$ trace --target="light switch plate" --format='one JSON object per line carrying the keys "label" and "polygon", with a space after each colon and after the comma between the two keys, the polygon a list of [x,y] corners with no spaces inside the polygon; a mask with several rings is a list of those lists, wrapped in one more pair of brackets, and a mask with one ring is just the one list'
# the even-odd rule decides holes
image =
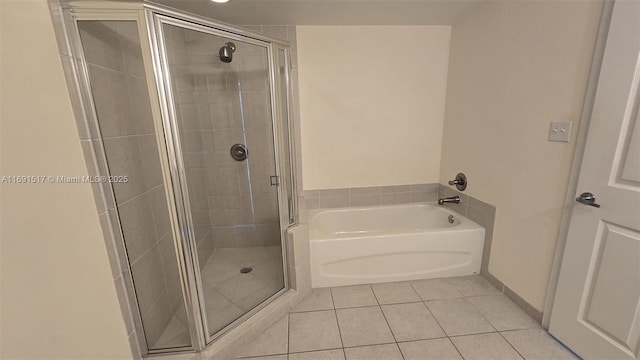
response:
{"label": "light switch plate", "polygon": [[570,121],[564,121],[560,122],[551,122],[548,140],[558,142],[569,142],[571,134],[572,122]]}

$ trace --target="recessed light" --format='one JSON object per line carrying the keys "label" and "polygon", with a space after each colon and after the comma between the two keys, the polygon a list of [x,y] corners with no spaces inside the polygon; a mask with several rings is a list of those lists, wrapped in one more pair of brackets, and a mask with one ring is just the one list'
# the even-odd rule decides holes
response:
{"label": "recessed light", "polygon": [[216,3],[225,3],[229,1],[230,0],[210,0]]}

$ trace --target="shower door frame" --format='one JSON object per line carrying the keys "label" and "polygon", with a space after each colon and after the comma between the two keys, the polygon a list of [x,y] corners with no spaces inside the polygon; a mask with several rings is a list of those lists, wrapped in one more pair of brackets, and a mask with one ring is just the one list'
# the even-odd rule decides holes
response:
{"label": "shower door frame", "polygon": [[[92,160],[95,171],[101,176],[109,176],[109,165],[100,128],[89,74],[88,65],[80,35],[79,22],[88,21],[135,21],[139,35],[143,63],[160,161],[172,232],[174,239],[180,239],[178,232],[179,226],[176,220],[176,204],[173,192],[167,190],[172,184],[172,180],[167,171],[167,153],[163,143],[162,128],[160,123],[159,100],[155,91],[156,85],[154,76],[149,76],[153,71],[151,64],[150,44],[144,34],[148,32],[142,3],[120,3],[76,1],[61,1],[62,16],[65,45],[73,58],[72,67],[65,76],[72,76],[71,100],[78,102],[77,108],[82,113],[73,115],[82,117],[82,126],[100,141],[91,141]],[[190,345],[161,349],[150,349],[146,337],[130,264],[128,257],[119,212],[115,206],[116,202],[112,184],[98,184],[105,199],[115,209],[114,226],[117,231],[108,241],[113,241],[116,249],[112,249],[117,255],[120,251],[126,259],[121,259],[119,255],[117,261],[121,267],[125,266],[127,270],[123,278],[127,290],[119,300],[124,317],[127,307],[132,317],[135,335],[135,344],[142,355],[163,354],[191,351],[198,348],[190,327]],[[182,267],[182,246],[176,246],[176,255],[178,259],[183,301],[190,297],[184,286],[185,271]],[[189,303],[185,301],[187,308]]]}
{"label": "shower door frame", "polygon": [[[160,159],[162,174],[179,269],[182,293],[187,316],[191,345],[164,349],[149,349],[147,342],[131,273],[131,265],[128,260],[115,259],[128,269],[123,277],[126,288],[133,289],[133,293],[126,291],[119,300],[124,313],[126,307],[131,313],[136,343],[142,355],[165,354],[203,350],[206,346],[256,313],[289,290],[288,264],[286,234],[288,228],[297,224],[298,219],[297,212],[296,166],[292,123],[291,52],[288,42],[156,4],[149,4],[142,1],[134,3],[74,0],[59,0],[62,11],[62,40],[73,58],[71,68],[65,70],[70,82],[71,98],[79,112],[74,115],[81,118],[79,127],[98,137],[99,141],[92,141],[92,164],[99,175],[110,175],[93,99],[88,69],[78,25],[82,21],[135,21],[137,26]],[[195,30],[208,29],[217,31],[223,36],[245,42],[253,42],[267,49],[269,64],[269,86],[276,175],[281,176],[281,167],[286,163],[283,138],[287,137],[291,171],[288,181],[292,197],[288,197],[284,186],[278,186],[277,191],[284,284],[283,288],[210,337],[208,332],[196,249],[186,188],[184,169],[179,144],[172,141],[172,136],[179,137],[173,126],[177,126],[173,103],[166,95],[173,93],[166,78],[159,43],[156,20],[162,17],[178,20],[198,26]],[[286,83],[282,85],[277,76],[275,65],[278,50],[285,51]],[[119,216],[115,216],[115,226],[119,231],[113,234],[116,250],[126,252]],[[110,184],[100,184],[107,202],[115,204],[115,197]],[[279,123],[283,119],[287,122],[289,132],[284,134]],[[280,109],[282,95],[286,109]]]}
{"label": "shower door frame", "polygon": [[[280,177],[282,165],[287,163],[284,157],[282,136],[287,136],[289,140],[289,150],[291,150],[291,128],[288,134],[282,134],[278,120],[283,114],[279,108],[280,86],[284,85],[287,90],[285,94],[287,107],[286,113],[290,115],[290,85],[289,80],[290,69],[287,67],[287,84],[279,84],[275,68],[275,61],[278,49],[285,49],[286,56],[290,56],[288,43],[283,41],[194,15],[176,11],[156,4],[145,4],[145,15],[157,89],[160,100],[165,143],[169,154],[169,164],[174,194],[177,200],[177,214],[181,232],[180,241],[185,249],[189,280],[189,291],[197,296],[191,298],[188,304],[191,332],[197,334],[198,343],[194,343],[195,350],[200,350],[255,314],[290,289],[287,268],[286,229],[296,223],[284,215],[295,209],[295,188],[292,188],[294,199],[289,199],[283,186],[277,186],[278,213],[280,225],[280,238],[284,284],[283,288],[263,301],[255,307],[213,334],[209,332],[201,277],[192,217],[185,169],[172,86],[163,28],[165,24],[263,47],[267,50],[270,112],[276,176]],[[294,161],[290,161],[292,168],[290,174],[294,174]],[[291,181],[291,187],[296,183]],[[285,59],[288,67],[289,60]]]}

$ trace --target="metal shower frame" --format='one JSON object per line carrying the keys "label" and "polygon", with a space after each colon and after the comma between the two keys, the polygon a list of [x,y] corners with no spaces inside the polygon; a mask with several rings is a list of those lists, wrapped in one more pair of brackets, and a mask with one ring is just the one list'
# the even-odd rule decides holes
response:
{"label": "metal shower frame", "polygon": [[[63,10],[64,36],[73,58],[73,75],[85,125],[98,139],[102,139],[92,96],[87,63],[84,54],[78,27],[78,21],[136,21],[141,47],[164,183],[181,282],[182,292],[188,319],[191,345],[186,347],[150,350],[144,336],[144,328],[135,329],[141,332],[138,337],[141,352],[148,355],[200,350],[262,309],[289,289],[286,240],[287,228],[297,224],[297,206],[296,175],[293,142],[290,46],[287,42],[234,26],[156,4],[143,1],[135,3],[77,0],[62,0],[61,5]],[[269,69],[270,99],[276,171],[281,180],[277,193],[280,222],[284,280],[284,288],[213,335],[209,335],[195,240],[190,209],[186,176],[176,119],[176,113],[162,28],[164,24],[172,25],[263,47],[267,50]],[[102,141],[95,141],[93,151],[98,171],[109,171]],[[143,324],[135,294],[129,294],[128,305],[136,324]],[[284,54],[285,74],[285,84],[280,81],[276,69],[281,50]],[[115,216],[119,233],[114,240],[126,251],[119,216]],[[127,283],[134,290],[129,261],[125,261],[128,268]],[[280,175],[288,163],[291,168],[287,178]],[[112,188],[105,192],[113,204],[115,200]],[[279,104],[287,104],[283,110]],[[289,132],[284,133],[284,124]]]}

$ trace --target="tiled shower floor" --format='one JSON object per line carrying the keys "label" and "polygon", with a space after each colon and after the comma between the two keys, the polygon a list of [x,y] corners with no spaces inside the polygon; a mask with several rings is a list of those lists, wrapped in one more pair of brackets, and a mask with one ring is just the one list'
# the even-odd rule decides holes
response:
{"label": "tiled shower floor", "polygon": [[[259,247],[227,248],[216,249],[201,270],[201,275],[206,309],[210,332],[216,332],[284,287],[281,246],[261,246]],[[184,310],[180,308],[154,346],[159,348],[179,346],[189,342],[189,335]],[[241,274],[240,270],[245,267],[251,267],[253,271]]]}
{"label": "tiled shower floor", "polygon": [[[260,247],[228,248],[216,249],[201,271],[204,295],[210,332],[215,332],[250,310],[271,296],[284,287],[282,257],[282,251],[280,246],[262,246]],[[241,273],[241,268],[252,267],[251,273]]]}
{"label": "tiled shower floor", "polygon": [[265,332],[236,358],[259,360],[346,360],[494,359],[577,359],[574,355],[554,339],[521,309],[480,276],[465,277],[316,289],[294,309]]}

